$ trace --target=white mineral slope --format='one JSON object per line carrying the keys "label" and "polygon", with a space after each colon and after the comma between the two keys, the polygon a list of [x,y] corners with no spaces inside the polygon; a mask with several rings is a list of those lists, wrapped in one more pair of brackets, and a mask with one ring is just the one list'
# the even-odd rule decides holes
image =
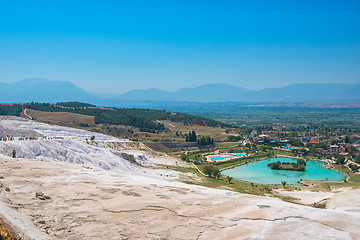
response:
{"label": "white mineral slope", "polygon": [[126,141],[130,141],[125,139],[118,139],[114,137],[88,131],[66,127],[51,125],[21,118],[17,117],[9,116],[0,116],[0,126],[3,128],[12,130],[12,133],[15,137],[17,133],[19,137],[26,135],[31,136],[31,133],[37,132],[43,136],[51,138],[52,137],[60,137],[65,139],[74,140],[82,140],[89,139],[94,135],[96,140],[115,141],[115,142]]}
{"label": "white mineral slope", "polygon": [[71,140],[43,140],[39,141],[16,141],[0,142],[0,153],[9,156],[14,148],[17,156],[19,158],[35,159],[51,161],[61,161],[79,164],[83,164],[90,167],[93,166],[97,166],[106,170],[115,169],[127,171],[133,171],[136,167],[128,161],[121,157],[121,153],[118,153],[114,150],[95,147],[84,142],[79,142]]}
{"label": "white mineral slope", "polygon": [[[168,175],[174,176],[174,172],[166,171],[160,171],[149,169],[144,169],[130,162],[133,161],[145,166],[152,166],[151,159],[145,155],[145,153],[136,149],[131,141],[124,139],[118,139],[110,136],[72,128],[56,126],[16,117],[0,117],[0,125],[3,130],[8,130],[14,133],[37,133],[47,137],[45,140],[7,141],[0,141],[0,155],[10,156],[14,149],[18,158],[35,159],[49,161],[58,161],[82,164],[88,167],[99,167],[109,171],[110,169],[131,174],[152,174],[153,176]],[[88,140],[93,134],[95,137],[95,141]],[[126,151],[115,151],[119,146]],[[131,152],[131,156],[125,152]],[[15,137],[22,135],[14,135]]]}
{"label": "white mineral slope", "polygon": [[[360,216],[342,211],[319,209],[284,202],[279,199],[242,194],[228,191],[208,188],[144,176],[129,175],[112,170],[108,171],[98,168],[83,168],[82,165],[63,162],[53,162],[25,159],[14,159],[7,157],[0,157],[0,180],[3,185],[10,188],[10,192],[2,191],[1,195],[17,208],[18,212],[30,218],[34,224],[45,234],[54,239],[360,239]],[[39,191],[49,195],[51,199],[43,201],[36,198],[35,193]]]}

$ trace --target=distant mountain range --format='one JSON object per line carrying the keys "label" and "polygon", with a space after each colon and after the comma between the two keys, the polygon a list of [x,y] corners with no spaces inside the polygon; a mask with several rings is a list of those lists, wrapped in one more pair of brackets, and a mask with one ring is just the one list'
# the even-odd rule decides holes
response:
{"label": "distant mountain range", "polygon": [[88,93],[82,89],[74,85],[73,83],[65,81],[53,81],[45,79],[32,78],[23,80],[13,83],[0,83],[0,102],[5,103],[25,103],[34,101],[35,102],[53,102],[74,100],[75,101],[89,100],[94,98],[93,95]]}
{"label": "distant mountain range", "polygon": [[21,81],[9,84],[5,83],[0,83],[0,102],[11,103],[40,102],[79,101],[91,103],[98,105],[117,106],[130,105],[137,102],[197,102],[201,103],[212,102],[232,102],[255,103],[272,103],[305,102],[360,102],[360,83],[356,84],[295,84],[280,88],[269,88],[258,90],[252,90],[225,84],[213,84],[205,85],[194,88],[183,88],[173,92],[169,92],[157,89],[138,90],[134,90],[118,95],[114,95],[107,97],[103,95],[101,96],[89,93],[69,82],[63,81],[53,81],[45,79],[26,79]]}
{"label": "distant mountain range", "polygon": [[180,89],[175,92],[168,92],[157,89],[141,90],[134,90],[117,96],[116,98],[127,100],[136,98],[136,99],[144,101],[179,101],[202,102],[253,102],[257,103],[262,102],[304,102],[335,101],[360,101],[360,84],[297,84],[291,85],[281,88],[269,88],[258,90],[252,90],[225,84],[211,84],[193,88],[184,88]]}

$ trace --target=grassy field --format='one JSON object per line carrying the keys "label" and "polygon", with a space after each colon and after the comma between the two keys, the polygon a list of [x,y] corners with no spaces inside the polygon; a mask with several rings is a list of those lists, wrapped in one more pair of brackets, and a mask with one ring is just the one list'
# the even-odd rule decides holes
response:
{"label": "grassy field", "polygon": [[174,122],[166,120],[159,121],[157,122],[164,124],[165,127],[168,128],[168,131],[157,134],[151,133],[143,133],[135,129],[134,130],[134,136],[140,138],[144,140],[153,141],[172,141],[185,142],[185,134],[189,133],[189,131],[195,131],[197,135],[204,136],[209,136],[214,139],[218,141],[222,141],[228,138],[229,134],[230,133],[226,133],[226,128],[202,126],[194,124],[190,125],[185,125],[179,122]]}
{"label": "grassy field", "polygon": [[95,124],[94,123],[94,116],[83,115],[79,114],[64,112],[47,112],[29,109],[26,109],[26,115],[24,112],[20,115],[25,117],[27,116],[25,115],[31,116],[34,120],[37,120],[47,122],[63,123],[72,124],[76,125],[81,123],[91,125]]}
{"label": "grassy field", "polygon": [[172,150],[169,148],[158,142],[143,142],[146,146],[155,151],[167,153],[169,154],[172,153]]}
{"label": "grassy field", "polygon": [[238,142],[215,142],[215,147],[222,147],[226,148],[233,147],[237,147],[241,144]]}
{"label": "grassy field", "polygon": [[176,134],[176,132],[184,134],[188,133],[190,131],[196,131],[197,135],[205,136],[209,136],[213,138],[215,138],[219,140],[223,140],[228,138],[229,134],[227,133],[225,128],[217,127],[212,127],[196,125],[195,124],[191,125],[184,125],[183,123],[177,122],[173,122],[166,120],[162,120],[164,121],[158,121],[164,124],[166,128],[169,128],[172,134]]}
{"label": "grassy field", "polygon": [[360,175],[358,174],[352,173],[346,166],[338,165],[333,165],[334,168],[340,172],[347,174],[349,177],[349,178],[348,182],[353,183],[358,186],[360,186]]}

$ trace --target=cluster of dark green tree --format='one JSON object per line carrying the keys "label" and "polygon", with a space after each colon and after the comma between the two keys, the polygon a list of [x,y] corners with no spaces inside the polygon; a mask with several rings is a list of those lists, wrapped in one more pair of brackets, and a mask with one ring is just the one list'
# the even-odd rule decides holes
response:
{"label": "cluster of dark green tree", "polygon": [[214,139],[208,136],[197,136],[195,131],[189,131],[189,133],[187,134],[185,134],[185,141],[188,142],[197,142],[199,148],[200,147],[209,146],[213,146],[214,144]]}
{"label": "cluster of dark green tree", "polygon": [[[167,119],[176,122],[181,122],[185,124],[185,125],[189,125],[196,124],[201,126],[218,127],[231,127],[232,125],[224,123],[211,119],[194,115],[177,112],[173,113],[168,113],[170,112],[162,111],[165,112],[163,120]],[[159,111],[161,110],[156,110]]]}
{"label": "cluster of dark green tree", "polygon": [[195,164],[202,164],[206,159],[207,158],[203,157],[201,153],[193,154],[190,155],[190,156],[184,153],[183,152],[180,156],[180,158],[184,161],[189,162],[193,162]]}
{"label": "cluster of dark green tree", "polygon": [[206,146],[213,146],[214,144],[214,139],[208,136],[199,136],[197,140],[197,143],[200,148]]}
{"label": "cluster of dark green tree", "polygon": [[360,164],[360,156],[354,156],[353,159],[353,161],[359,164]]}
{"label": "cluster of dark green tree", "polygon": [[273,150],[272,149],[272,147],[271,146],[261,145],[259,146],[254,146],[261,152],[265,152]]}
{"label": "cluster of dark green tree", "polygon": [[337,155],[336,159],[336,163],[340,165],[342,165],[346,163],[346,157],[342,155]]}
{"label": "cluster of dark green tree", "polygon": [[360,167],[358,165],[350,163],[348,166],[350,167],[351,171],[355,173],[359,171]]}
{"label": "cluster of dark green tree", "polygon": [[278,162],[269,163],[268,166],[269,167],[274,170],[284,170],[301,171],[305,171],[306,161],[302,159],[297,159],[297,163],[291,162],[293,163],[288,162],[284,162],[276,161]]}
{"label": "cluster of dark green tree", "polygon": [[96,107],[96,106],[91,104],[74,101],[70,101],[72,102],[57,102],[56,104],[57,106],[70,107],[72,108],[77,107]]}
{"label": "cluster of dark green tree", "polygon": [[95,115],[95,119],[94,120],[96,124],[109,124],[118,125],[133,126],[138,128],[143,132],[154,132],[152,133],[159,132],[165,130],[165,128],[163,124],[154,122],[143,117],[131,114],[131,113],[114,110],[113,112],[109,111],[105,111],[99,114]]}
{"label": "cluster of dark green tree", "polygon": [[212,176],[216,179],[219,179],[221,175],[220,170],[216,167],[212,165],[204,165],[202,169],[203,173],[209,177],[213,177]]}
{"label": "cluster of dark green tree", "polygon": [[228,135],[228,141],[231,142],[235,142],[239,141],[243,139],[243,137],[239,135],[237,136],[230,135],[229,137]]}
{"label": "cluster of dark green tree", "polygon": [[183,153],[180,155],[181,160],[188,162],[189,162],[189,158],[187,154]]}
{"label": "cluster of dark green tree", "polygon": [[217,126],[223,127],[228,125],[214,120],[189,114],[168,112],[164,110],[136,109],[134,108],[130,109],[122,108],[97,108],[90,104],[75,102],[61,102],[59,105],[46,103],[33,103],[22,104],[0,105],[0,115],[10,115],[19,116],[21,112],[25,108],[49,112],[68,112],[94,116],[96,124],[106,124],[123,125],[136,127],[145,132],[157,132],[164,131],[165,129],[164,125],[160,123],[156,123],[157,120],[170,120],[176,122],[181,122],[185,124],[196,124],[210,126],[212,127]]}
{"label": "cluster of dark green tree", "polygon": [[20,114],[23,108],[21,105],[17,104],[9,105],[7,105],[3,104],[5,105],[0,105],[0,115],[7,115],[16,116],[20,116]]}
{"label": "cluster of dark green tree", "polygon": [[197,137],[195,131],[189,131],[189,133],[187,134],[185,134],[186,140],[184,141],[189,142],[197,142]]}

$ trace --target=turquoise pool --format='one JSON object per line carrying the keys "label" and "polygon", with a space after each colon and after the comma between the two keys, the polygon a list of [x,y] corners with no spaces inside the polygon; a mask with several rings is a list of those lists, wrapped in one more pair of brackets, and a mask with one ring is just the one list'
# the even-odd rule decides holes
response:
{"label": "turquoise pool", "polygon": [[218,155],[220,156],[212,157],[211,159],[212,161],[221,160],[231,159],[235,157],[233,157],[228,155]]}
{"label": "turquoise pool", "polygon": [[307,161],[307,164],[305,172],[294,171],[280,170],[273,170],[267,166],[268,163],[277,162],[277,161],[286,162],[296,162],[296,159],[286,158],[271,158],[266,160],[260,161],[251,162],[244,165],[227,170],[223,171],[222,174],[241,180],[261,184],[281,184],[281,181],[285,181],[289,184],[296,185],[302,185],[297,182],[301,179],[306,180],[313,180],[317,181],[326,180],[326,178],[330,181],[340,181],[344,179],[344,175],[338,172],[321,167],[319,166],[324,164],[324,162],[318,161]]}
{"label": "turquoise pool", "polygon": [[244,157],[247,155],[244,153],[239,153],[234,155]]}

